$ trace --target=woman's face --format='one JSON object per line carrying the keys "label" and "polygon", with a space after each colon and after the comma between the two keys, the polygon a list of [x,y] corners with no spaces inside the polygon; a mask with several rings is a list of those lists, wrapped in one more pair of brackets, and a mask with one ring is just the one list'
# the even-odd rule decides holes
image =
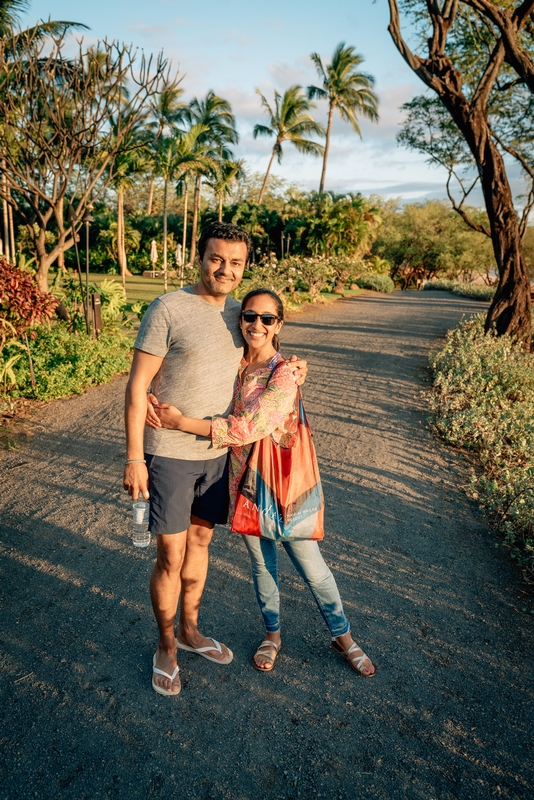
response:
{"label": "woman's face", "polygon": [[254,312],[258,315],[270,315],[276,318],[274,324],[268,325],[263,323],[260,316],[256,316],[254,322],[248,322],[241,318],[241,330],[248,347],[254,350],[258,350],[265,347],[267,351],[269,345],[272,345],[272,341],[275,334],[279,332],[283,323],[278,320],[277,306],[274,300],[268,295],[256,295],[248,300],[246,306],[242,311],[249,311]]}

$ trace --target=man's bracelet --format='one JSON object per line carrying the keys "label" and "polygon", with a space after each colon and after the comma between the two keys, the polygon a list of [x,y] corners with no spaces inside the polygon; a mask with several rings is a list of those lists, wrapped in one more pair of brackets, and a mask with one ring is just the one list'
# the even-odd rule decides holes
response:
{"label": "man's bracelet", "polygon": [[135,459],[131,460],[126,460],[125,464],[138,463],[145,463],[146,465],[146,460],[144,459]]}

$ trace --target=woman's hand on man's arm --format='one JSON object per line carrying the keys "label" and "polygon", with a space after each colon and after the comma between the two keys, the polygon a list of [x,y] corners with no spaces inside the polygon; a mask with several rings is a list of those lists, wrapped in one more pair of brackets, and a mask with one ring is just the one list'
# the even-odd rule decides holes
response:
{"label": "woman's hand on man's arm", "polygon": [[160,423],[160,427],[167,429],[179,430],[183,432],[189,433],[208,438],[211,436],[211,420],[205,420],[185,417],[181,411],[172,405],[163,403],[163,404],[153,404],[153,411],[157,416]]}
{"label": "woman's hand on man's arm", "polygon": [[307,361],[303,359],[299,359],[297,355],[292,355],[288,360],[290,363],[293,370],[293,375],[295,379],[297,386],[301,386],[305,383],[308,371]]}

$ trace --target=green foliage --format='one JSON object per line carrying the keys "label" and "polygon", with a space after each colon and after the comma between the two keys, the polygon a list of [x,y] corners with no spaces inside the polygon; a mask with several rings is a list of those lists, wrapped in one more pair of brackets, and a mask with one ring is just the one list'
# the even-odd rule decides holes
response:
{"label": "green foliage", "polygon": [[[68,273],[57,273],[52,286],[52,291],[56,298],[64,304],[68,313],[72,330],[85,330],[85,321],[83,307],[85,295],[85,281],[83,281],[83,294],[78,275]],[[122,284],[113,280],[103,280],[98,287],[94,283],[89,283],[89,293],[99,293],[101,297],[101,304],[102,318],[104,322],[125,322],[127,305],[126,298]]]}
{"label": "green foliage", "polygon": [[429,400],[436,431],[450,444],[472,452],[481,471],[472,477],[470,493],[493,518],[514,558],[530,576],[534,578],[534,356],[525,352],[507,336],[484,335],[484,315],[477,315],[449,332],[445,347],[430,359],[434,374],[434,388]]}
{"label": "green foliage", "polygon": [[126,298],[124,290],[121,284],[116,281],[110,280],[103,280],[95,291],[99,292],[101,296],[102,319],[105,321],[114,321],[124,317],[124,313],[126,308]]}
{"label": "green foliage", "polygon": [[291,198],[288,203],[285,218],[284,232],[292,237],[292,248],[305,255],[320,255],[324,257],[345,256],[353,259],[362,257],[368,253],[377,234],[382,221],[379,210],[359,194],[337,195],[333,193],[322,193],[312,192],[307,194],[302,193]]}
{"label": "green foliage", "polygon": [[149,303],[140,300],[132,304],[130,309],[137,317],[140,322],[149,306]]}
{"label": "green foliage", "polygon": [[388,275],[380,274],[368,274],[357,279],[356,283],[360,288],[365,289],[372,290],[383,293],[389,293],[394,291],[395,286],[393,280]]}
{"label": "green foliage", "polygon": [[467,297],[471,299],[485,301],[491,301],[495,293],[495,286],[487,286],[479,284],[472,284],[456,281],[452,281],[444,279],[435,279],[427,282],[422,289],[429,291],[432,290],[442,290],[449,291],[457,295]]}
{"label": "green foliage", "polygon": [[[99,238],[98,240],[108,257],[109,261],[115,262],[117,257],[118,239],[118,226],[116,221],[110,221],[108,229],[102,229],[99,233]],[[124,246],[127,254],[138,252],[141,242],[141,233],[133,227],[130,221],[126,221],[124,233]]]}
{"label": "green foliage", "polygon": [[[92,385],[109,382],[114,375],[128,370],[130,365],[129,357],[132,347],[130,339],[116,327],[107,327],[102,331],[98,340],[81,333],[72,333],[65,323],[59,322],[51,326],[41,326],[36,329],[36,338],[29,343],[35,372],[36,388],[32,388],[29,368],[27,359],[22,359],[13,365],[13,370],[16,386],[10,393],[15,397],[22,396],[45,400],[49,400],[83,392]],[[3,355],[4,364],[15,355],[12,345],[6,344]],[[3,366],[0,362],[0,373]]]}
{"label": "green foliage", "polygon": [[[4,394],[8,391],[8,387],[16,385],[16,378],[13,370],[15,365],[22,357],[22,353],[16,351],[27,349],[16,337],[17,332],[14,326],[4,318],[0,317],[0,384],[2,385]],[[3,351],[5,346],[9,347],[10,351],[9,357],[5,357]]]}
{"label": "green foliage", "polygon": [[[461,278],[465,281],[471,281],[477,276],[489,277],[496,269],[491,241],[484,235],[469,228],[457,213],[452,210],[448,204],[442,201],[430,201],[405,205],[401,208],[397,202],[382,202],[380,212],[383,222],[372,248],[373,254],[388,260],[392,266],[392,275],[394,279],[408,269],[417,270],[426,278],[441,277],[451,280]],[[482,224],[487,223],[486,215],[476,209],[468,209],[471,217]]]}

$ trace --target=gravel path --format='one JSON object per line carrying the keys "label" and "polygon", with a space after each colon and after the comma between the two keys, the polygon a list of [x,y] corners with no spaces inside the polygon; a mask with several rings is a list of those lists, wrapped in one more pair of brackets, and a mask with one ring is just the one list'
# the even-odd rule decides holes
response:
{"label": "gravel path", "polygon": [[443,293],[397,293],[387,296],[366,295],[302,314],[284,328],[284,349],[307,357],[311,368],[305,395],[321,462],[327,506],[325,556],[334,569],[354,635],[379,666],[374,679],[359,678],[330,650],[323,622],[285,555],[282,559],[283,649],[274,673],[265,676],[251,669],[251,656],[262,635],[243,543],[224,528],[216,530],[202,614],[202,629],[232,646],[236,659],[222,668],[189,653],[181,655],[183,691],[178,699],[158,697],[150,688],[150,669],[156,638],[147,585],[156,549],[137,553],[128,541],[128,500],[121,487],[123,448],[121,413],[124,378],[75,398],[50,404],[39,416],[40,432],[27,448],[1,456],[2,486],[0,685],[0,799],[53,798],[127,798],[267,800],[297,798],[446,800],[533,797],[534,618],[522,611],[529,600],[477,511],[461,491],[465,467],[427,431],[421,389],[428,350],[461,316],[480,309],[480,305]]}

